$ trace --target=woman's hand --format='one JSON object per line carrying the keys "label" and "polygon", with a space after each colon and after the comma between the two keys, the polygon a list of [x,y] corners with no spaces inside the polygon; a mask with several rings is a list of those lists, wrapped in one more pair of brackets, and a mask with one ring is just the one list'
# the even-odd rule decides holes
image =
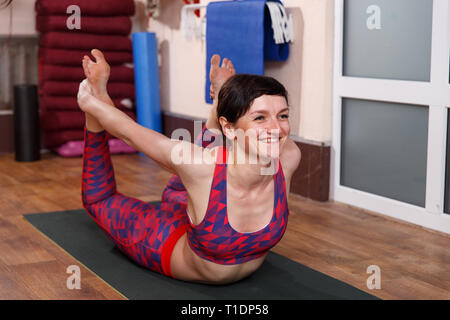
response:
{"label": "woman's hand", "polygon": [[89,84],[92,89],[93,96],[101,96],[107,94],[107,83],[109,79],[110,73],[110,67],[104,57],[103,53],[99,49],[94,49],[90,52],[94,57],[96,61],[92,61],[88,56],[84,56],[82,63],[85,75]]}

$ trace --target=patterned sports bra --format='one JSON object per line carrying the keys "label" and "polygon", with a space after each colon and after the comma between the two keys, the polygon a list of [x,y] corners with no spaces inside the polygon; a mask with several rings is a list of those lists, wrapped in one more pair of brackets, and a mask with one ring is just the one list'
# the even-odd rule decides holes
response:
{"label": "patterned sports bra", "polygon": [[278,170],[274,177],[274,209],[272,218],[268,225],[258,231],[250,233],[241,233],[234,230],[229,223],[227,213],[227,167],[226,160],[227,152],[224,152],[224,147],[219,147],[217,161],[222,157],[223,161],[218,161],[216,163],[207,210],[204,218],[200,224],[195,227],[190,221],[190,227],[187,228],[188,243],[194,252],[199,256],[207,260],[217,263],[227,265],[238,264],[252,260],[261,257],[280,241],[286,229],[289,214],[286,195],[285,179],[283,173],[280,161],[279,163]]}

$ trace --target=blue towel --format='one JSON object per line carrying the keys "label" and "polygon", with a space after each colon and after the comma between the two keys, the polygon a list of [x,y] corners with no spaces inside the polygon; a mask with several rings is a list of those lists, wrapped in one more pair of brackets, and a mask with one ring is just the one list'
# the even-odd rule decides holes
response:
{"label": "blue towel", "polygon": [[210,96],[210,82],[209,78],[210,66],[210,59],[214,54],[218,54],[223,58],[231,59],[236,70],[240,73],[264,75],[264,61],[285,61],[289,55],[289,44],[285,43],[277,45],[273,38],[273,33],[272,24],[269,11],[266,7],[266,0],[241,0],[237,1],[228,1],[212,2],[207,5],[207,17],[206,40],[207,47],[206,58],[206,75],[205,98],[207,103],[212,103]]}

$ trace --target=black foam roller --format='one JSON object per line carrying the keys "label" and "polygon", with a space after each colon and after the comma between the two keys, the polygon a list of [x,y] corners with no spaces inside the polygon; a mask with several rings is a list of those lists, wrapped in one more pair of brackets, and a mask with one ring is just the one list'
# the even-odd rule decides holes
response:
{"label": "black foam roller", "polygon": [[14,127],[15,149],[15,160],[20,162],[40,160],[40,130],[39,117],[38,102],[37,85],[16,85],[14,88]]}

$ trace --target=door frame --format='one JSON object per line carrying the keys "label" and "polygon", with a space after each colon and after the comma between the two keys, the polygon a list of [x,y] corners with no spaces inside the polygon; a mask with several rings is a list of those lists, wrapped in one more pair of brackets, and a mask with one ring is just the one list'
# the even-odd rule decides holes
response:
{"label": "door frame", "polygon": [[[450,234],[450,214],[444,214],[447,126],[447,115],[450,105],[449,62],[450,44],[450,5],[448,0],[431,0],[433,4],[430,82],[350,77],[342,75],[343,47],[343,34],[344,0],[335,0],[334,52],[333,81],[333,117],[330,187],[330,199],[345,203],[435,230]],[[342,98],[350,98],[401,103],[427,105],[429,110],[425,208],[341,185],[340,178]]]}

